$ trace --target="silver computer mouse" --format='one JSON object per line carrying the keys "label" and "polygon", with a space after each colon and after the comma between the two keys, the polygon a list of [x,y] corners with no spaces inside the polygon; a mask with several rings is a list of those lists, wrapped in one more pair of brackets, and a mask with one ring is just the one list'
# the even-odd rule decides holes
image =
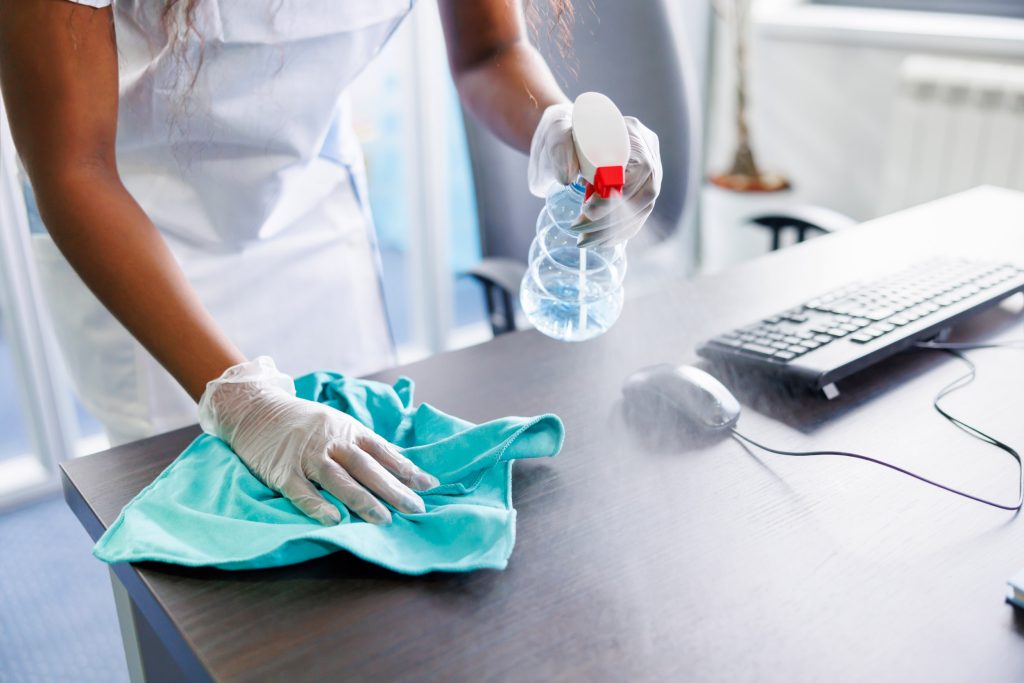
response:
{"label": "silver computer mouse", "polygon": [[623,387],[624,399],[631,404],[631,409],[663,413],[667,411],[686,421],[708,430],[720,431],[732,428],[737,422],[741,411],[739,402],[723,384],[706,372],[695,367],[660,364],[639,370],[630,376]]}

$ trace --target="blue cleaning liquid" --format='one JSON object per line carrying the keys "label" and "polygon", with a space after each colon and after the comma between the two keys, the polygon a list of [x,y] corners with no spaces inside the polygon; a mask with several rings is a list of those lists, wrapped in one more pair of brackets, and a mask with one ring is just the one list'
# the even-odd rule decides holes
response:
{"label": "blue cleaning liquid", "polygon": [[580,248],[576,247],[577,235],[569,229],[580,215],[584,198],[583,185],[575,184],[551,192],[538,218],[537,234],[530,248],[529,265],[521,286],[520,300],[524,313],[537,330],[548,336],[563,341],[583,341],[601,335],[614,324],[622,310],[623,296],[622,280],[625,273],[625,246]]}

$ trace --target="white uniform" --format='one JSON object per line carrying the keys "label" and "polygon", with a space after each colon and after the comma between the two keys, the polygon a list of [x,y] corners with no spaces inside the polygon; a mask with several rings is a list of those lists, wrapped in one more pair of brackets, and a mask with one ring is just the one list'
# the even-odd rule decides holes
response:
{"label": "white uniform", "polygon": [[[120,63],[120,98],[116,155],[124,183],[161,232],[205,305],[246,356],[271,355],[283,371],[294,375],[321,368],[362,374],[392,364],[394,353],[380,287],[379,260],[367,204],[361,152],[352,130],[345,88],[379,50],[410,9],[410,0],[199,0],[194,20],[198,34],[186,33],[172,50],[160,17],[163,0],[116,0],[113,8]],[[113,442],[124,442],[196,422],[195,403],[87,290],[47,236],[37,236],[35,243],[40,273],[63,352],[84,404],[106,425]],[[71,0],[92,6],[108,6],[111,0]],[[179,21],[186,2],[178,2]]]}

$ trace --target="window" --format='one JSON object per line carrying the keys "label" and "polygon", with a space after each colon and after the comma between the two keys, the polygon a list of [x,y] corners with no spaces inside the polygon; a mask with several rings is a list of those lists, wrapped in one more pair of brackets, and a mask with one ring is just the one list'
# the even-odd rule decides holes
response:
{"label": "window", "polygon": [[30,227],[34,222],[37,230],[41,229],[30,192],[26,193],[3,107],[0,101],[0,431],[0,507],[58,488],[57,463],[74,455],[101,449],[107,444],[99,424],[75,403],[45,315],[45,308],[36,286]]}
{"label": "window", "polygon": [[383,284],[389,317],[403,363],[437,351],[483,340],[490,336],[479,285],[460,275],[480,259],[480,246],[470,164],[457,96],[446,65],[445,48],[436,12],[432,5],[421,3],[350,89],[356,128],[366,159],[369,196],[383,263]]}
{"label": "window", "polygon": [[24,397],[19,395],[20,383],[16,375],[13,356],[7,331],[11,321],[0,304],[0,434],[4,435],[0,443],[0,462],[8,462],[31,453],[32,446],[28,430]]}

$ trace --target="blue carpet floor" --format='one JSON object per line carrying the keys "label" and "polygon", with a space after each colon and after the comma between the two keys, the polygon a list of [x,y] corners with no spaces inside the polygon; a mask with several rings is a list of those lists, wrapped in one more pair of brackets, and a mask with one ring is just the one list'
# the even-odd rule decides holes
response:
{"label": "blue carpet floor", "polygon": [[61,498],[52,498],[0,516],[0,683],[117,683],[128,680],[127,672],[107,568],[90,554],[92,542]]}

